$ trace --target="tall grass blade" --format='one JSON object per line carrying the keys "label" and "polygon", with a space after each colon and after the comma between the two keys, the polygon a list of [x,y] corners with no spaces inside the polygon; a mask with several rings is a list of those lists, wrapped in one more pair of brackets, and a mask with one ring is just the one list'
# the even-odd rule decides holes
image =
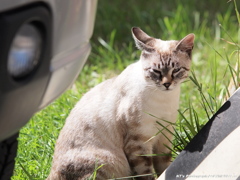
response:
{"label": "tall grass blade", "polygon": [[22,169],[28,177],[29,179],[30,180],[34,180],[33,176],[31,176],[29,172],[25,169],[23,165],[19,162],[19,164]]}

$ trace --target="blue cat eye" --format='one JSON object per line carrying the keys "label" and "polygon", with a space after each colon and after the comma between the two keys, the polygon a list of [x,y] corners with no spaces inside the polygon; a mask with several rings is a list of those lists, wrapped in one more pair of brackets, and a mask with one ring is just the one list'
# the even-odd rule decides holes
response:
{"label": "blue cat eye", "polygon": [[181,70],[181,66],[180,68],[175,69],[174,68],[173,73],[176,73],[180,71]]}
{"label": "blue cat eye", "polygon": [[161,79],[162,78],[162,74],[161,71],[154,69],[152,69],[153,72],[159,76],[157,77]]}
{"label": "blue cat eye", "polygon": [[152,69],[154,73],[160,74],[161,76],[161,71],[154,69]]}

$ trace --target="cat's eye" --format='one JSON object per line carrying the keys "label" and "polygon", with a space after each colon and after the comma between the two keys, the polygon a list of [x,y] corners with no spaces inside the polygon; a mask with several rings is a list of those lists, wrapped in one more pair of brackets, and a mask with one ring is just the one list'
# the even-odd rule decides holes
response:
{"label": "cat's eye", "polygon": [[161,71],[154,69],[152,69],[153,72],[158,74],[161,75]]}
{"label": "cat's eye", "polygon": [[176,68],[178,69],[174,69],[173,72],[174,73],[176,73],[180,71],[182,69],[180,68]]}

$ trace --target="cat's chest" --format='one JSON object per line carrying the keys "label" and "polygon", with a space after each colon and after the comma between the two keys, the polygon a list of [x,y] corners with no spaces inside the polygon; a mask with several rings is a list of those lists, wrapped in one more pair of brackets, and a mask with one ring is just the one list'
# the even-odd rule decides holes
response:
{"label": "cat's chest", "polygon": [[169,121],[173,121],[173,120],[175,116],[176,111],[177,113],[178,102],[172,101],[167,101],[167,100],[159,102],[159,101],[154,100],[149,103],[144,104],[143,108],[144,118],[150,121],[152,120],[156,120],[156,118],[155,117]]}
{"label": "cat's chest", "polygon": [[141,125],[140,131],[144,134],[150,137],[156,134],[159,130],[159,128],[156,122],[158,121],[163,125],[167,127],[169,125],[168,121],[173,123],[176,121],[179,102],[179,93],[181,93],[177,91],[175,92],[169,92],[169,94],[165,93],[154,93],[154,92],[149,96],[148,96],[144,99],[142,108]]}
{"label": "cat's chest", "polygon": [[160,92],[156,91],[143,98],[142,110],[141,123],[141,131],[148,136],[152,136],[157,133],[159,129],[158,129],[156,121],[158,121],[165,126],[170,125],[166,121],[174,123],[176,120],[177,116],[177,112],[179,103],[179,100],[180,88],[179,91],[165,92]]}
{"label": "cat's chest", "polygon": [[145,97],[143,104],[143,111],[150,114],[155,116],[159,118],[164,118],[167,120],[171,120],[171,117],[177,113],[179,102],[180,89],[176,89],[175,91],[164,92],[158,91],[160,92],[156,91],[151,93],[149,93],[149,95]]}

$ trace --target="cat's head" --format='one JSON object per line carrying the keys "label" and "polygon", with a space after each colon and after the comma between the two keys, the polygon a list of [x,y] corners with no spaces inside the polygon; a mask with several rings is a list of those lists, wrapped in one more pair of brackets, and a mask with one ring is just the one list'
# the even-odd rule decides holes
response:
{"label": "cat's head", "polygon": [[142,51],[140,59],[142,63],[145,77],[147,81],[153,85],[158,87],[162,90],[172,90],[187,78],[190,70],[192,49],[194,45],[194,34],[189,34],[179,41],[174,40],[166,41],[160,39],[156,39],[148,35],[139,28],[133,26],[132,31],[133,37],[135,41],[137,47]]}

